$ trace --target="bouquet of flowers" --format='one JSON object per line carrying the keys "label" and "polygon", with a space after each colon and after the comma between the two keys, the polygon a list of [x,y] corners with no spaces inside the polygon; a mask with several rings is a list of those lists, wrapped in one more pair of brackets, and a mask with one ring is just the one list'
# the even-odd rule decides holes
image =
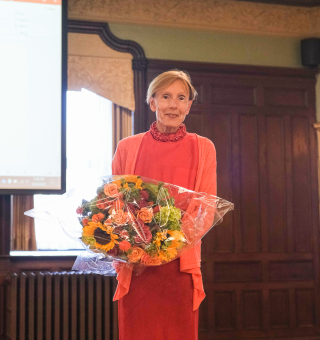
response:
{"label": "bouquet of flowers", "polygon": [[221,222],[225,213],[233,209],[233,204],[222,199],[205,193],[198,193],[173,185],[134,175],[102,177],[96,186],[92,185],[76,188],[65,194],[59,204],[45,208],[40,211],[34,209],[24,214],[34,217],[50,216],[50,220],[60,224],[68,235],[82,242],[89,253],[77,259],[74,269],[81,269],[86,262],[85,269],[106,272],[106,262],[109,266],[112,259],[145,267],[164,264],[177,258],[184,252],[190,249],[215,225]]}
{"label": "bouquet of flowers", "polygon": [[155,183],[143,181],[141,177],[130,175],[117,178],[103,184],[97,191],[97,196],[89,202],[84,200],[81,206],[77,208],[77,213],[81,216],[79,220],[83,227],[82,242],[91,249],[98,250],[108,256],[132,263],[140,263],[146,266],[151,265],[159,265],[176,258],[180,249],[189,243],[181,227],[182,223],[182,211],[176,207],[174,197],[169,194],[169,188],[162,183]]}

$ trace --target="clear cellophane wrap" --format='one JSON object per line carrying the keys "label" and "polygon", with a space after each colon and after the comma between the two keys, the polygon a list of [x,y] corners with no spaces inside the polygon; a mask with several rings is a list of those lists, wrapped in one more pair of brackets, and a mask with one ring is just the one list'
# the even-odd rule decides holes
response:
{"label": "clear cellophane wrap", "polygon": [[135,267],[137,273],[147,266],[163,265],[177,258],[197,244],[212,227],[222,222],[223,217],[228,211],[233,210],[233,204],[221,198],[205,193],[197,193],[178,186],[135,175],[125,175],[121,176],[106,176],[95,182],[87,183],[69,191],[56,201],[41,208],[28,211],[24,214],[32,217],[44,219],[55,225],[59,224],[70,237],[81,242],[86,250],[78,257],[72,269],[102,273],[106,275],[114,275],[114,270],[112,264],[113,260],[124,262]]}

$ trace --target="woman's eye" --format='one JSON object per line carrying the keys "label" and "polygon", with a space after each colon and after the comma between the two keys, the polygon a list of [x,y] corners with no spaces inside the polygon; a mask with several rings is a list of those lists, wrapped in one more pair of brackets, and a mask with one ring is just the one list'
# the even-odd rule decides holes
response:
{"label": "woman's eye", "polygon": [[163,95],[164,100],[165,99],[169,99],[169,96],[167,95]]}
{"label": "woman's eye", "polygon": [[184,99],[185,101],[185,97],[183,96],[179,97],[179,99],[183,101]]}

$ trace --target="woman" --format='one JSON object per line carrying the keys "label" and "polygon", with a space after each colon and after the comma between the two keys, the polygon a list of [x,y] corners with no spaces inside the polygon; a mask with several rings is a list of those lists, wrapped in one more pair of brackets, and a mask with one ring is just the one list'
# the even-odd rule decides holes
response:
{"label": "woman", "polygon": [[[113,175],[135,174],[184,187],[191,190],[216,195],[216,156],[214,146],[210,140],[192,133],[187,133],[183,123],[197,94],[191,83],[190,77],[183,71],[172,70],[161,74],[153,80],[149,86],[147,97],[147,101],[152,111],[156,113],[156,120],[148,132],[126,138],[119,142],[112,165]],[[200,241],[197,246],[184,254],[180,258],[162,266],[148,267],[140,276],[132,276],[132,267],[124,265],[117,268],[119,282],[114,300],[119,300],[119,340],[143,340],[147,339],[160,340],[168,339],[177,340],[198,340],[198,308],[205,296],[203,288],[200,267]]]}

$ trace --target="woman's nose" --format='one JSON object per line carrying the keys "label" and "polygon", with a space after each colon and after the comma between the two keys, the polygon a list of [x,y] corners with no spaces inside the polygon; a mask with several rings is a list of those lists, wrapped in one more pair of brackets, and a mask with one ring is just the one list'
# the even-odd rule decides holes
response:
{"label": "woman's nose", "polygon": [[173,98],[171,98],[169,104],[170,107],[173,108],[177,107],[177,100]]}

